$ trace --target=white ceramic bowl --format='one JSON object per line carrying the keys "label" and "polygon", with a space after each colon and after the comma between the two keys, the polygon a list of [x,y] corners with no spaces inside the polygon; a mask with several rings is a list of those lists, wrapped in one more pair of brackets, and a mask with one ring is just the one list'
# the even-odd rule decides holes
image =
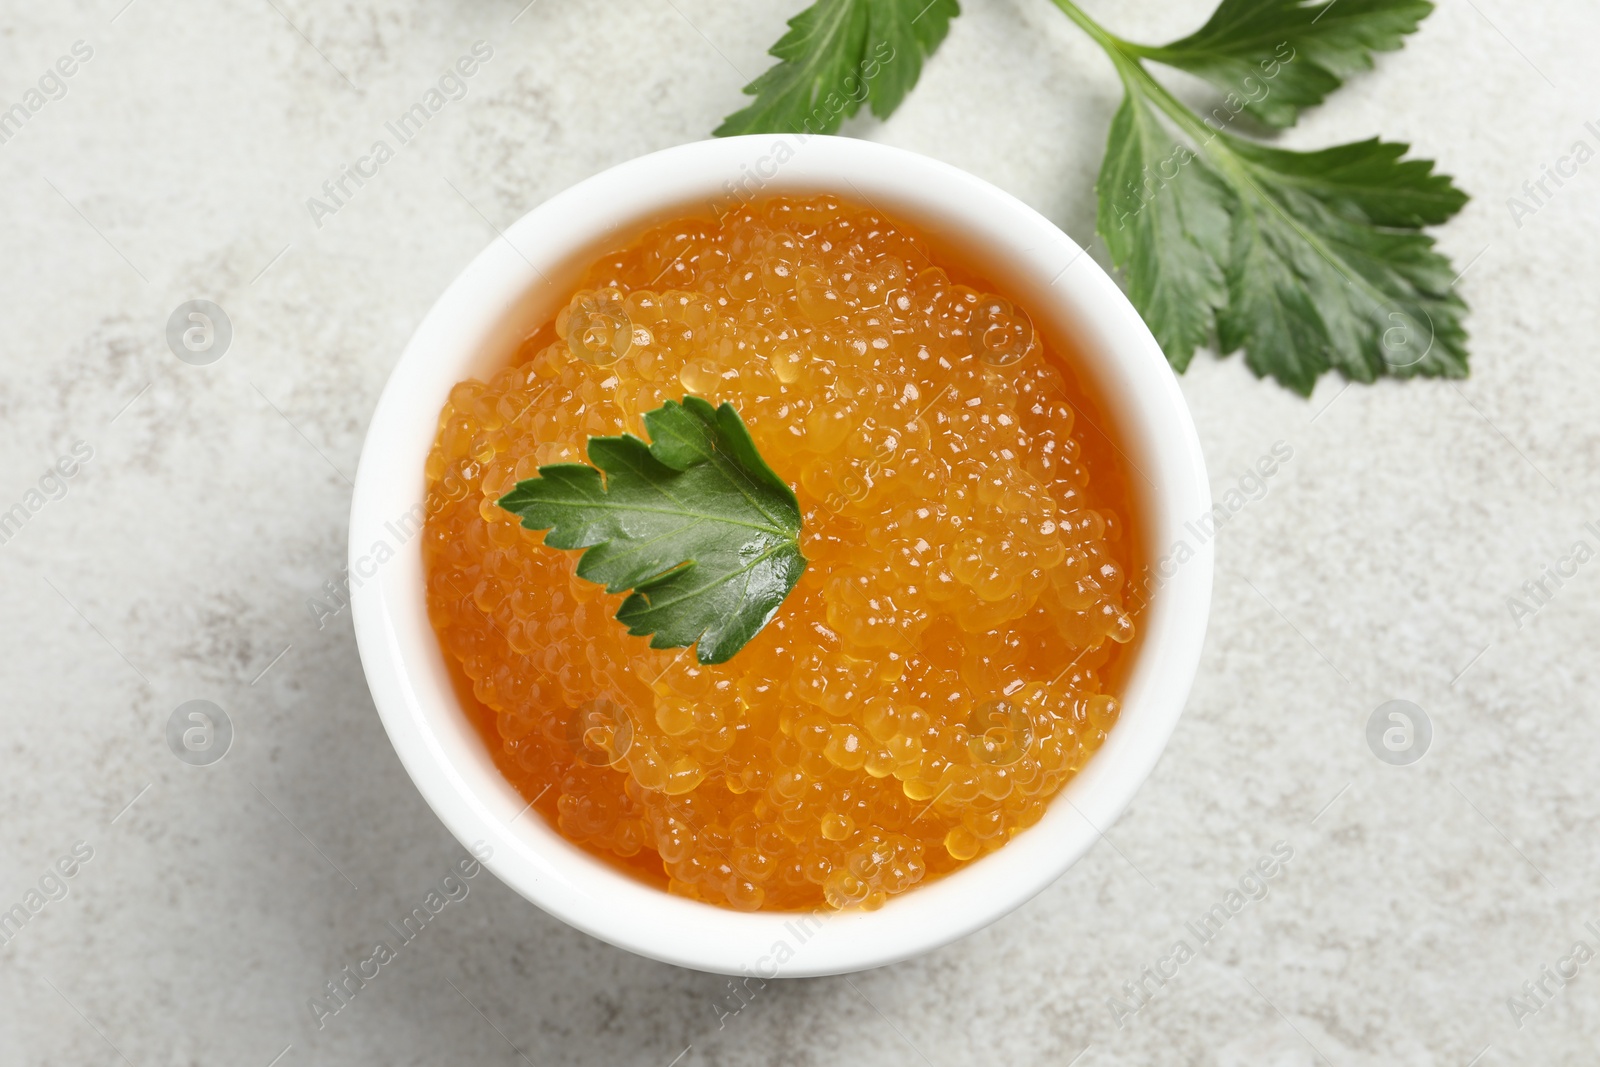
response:
{"label": "white ceramic bowl", "polygon": [[[1212,506],[1201,451],[1185,402],[1150,332],[1110,277],[1047,219],[995,186],[943,163],[876,143],[833,137],[749,136],[682,145],[616,166],[561,193],[524,216],[473,260],[423,319],[382,393],[361,457],[349,528],[353,615],[360,653],[377,709],[403,764],[434,811],[461,843],[491,853],[486,864],[499,878],[543,909],[598,939],[657,960],[719,973],[803,976],[849,972],[894,962],[940,946],[989,924],[1030,899],[1065,871],[1116,819],[1154,766],[1182,710],[1201,650],[1212,582],[1212,551],[1183,528]],[[450,387],[468,376],[486,377],[505,363],[524,335],[564,304],[585,261],[646,222],[741,195],[836,191],[963,247],[999,289],[1029,311],[1045,334],[1073,338],[1081,354],[1080,373],[1092,380],[1108,407],[1119,445],[1148,480],[1144,536],[1152,561],[1187,541],[1195,554],[1180,564],[1169,563],[1141,621],[1142,643],[1127,681],[1121,717],[1101,748],[1035,824],[996,852],[940,880],[911,890],[871,913],[742,913],[681,899],[627,877],[559,836],[507,782],[459,705],[426,609],[419,540],[406,519],[422,512],[424,462]]]}

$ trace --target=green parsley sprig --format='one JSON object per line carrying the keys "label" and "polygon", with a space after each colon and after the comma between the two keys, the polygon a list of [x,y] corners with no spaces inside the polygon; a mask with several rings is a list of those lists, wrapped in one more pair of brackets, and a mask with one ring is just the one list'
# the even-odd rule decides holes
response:
{"label": "green parsley sprig", "polygon": [[576,574],[615,593],[632,590],[615,616],[637,637],[653,633],[652,648],[695,647],[699,663],[723,663],[753,638],[771,619],[808,564],[799,547],[801,515],[795,494],[761,457],[737,411],[727,402],[716,408],[702,398],[686,395],[681,403],[670,401],[642,416],[651,444],[631,435],[589,438],[587,450],[592,464],[570,463],[540,466],[538,478],[521,481],[497,503],[520,517],[525,528],[547,530],[545,544],[560,549],[584,549]]}
{"label": "green parsley sprig", "polygon": [[[1150,47],[1110,34],[1070,0],[1051,1],[1105,51],[1124,88],[1097,183],[1097,228],[1128,291],[1176,370],[1185,371],[1196,349],[1213,344],[1223,355],[1241,350],[1250,369],[1306,396],[1328,369],[1363,383],[1385,376],[1466,377],[1465,304],[1453,290],[1454,270],[1422,228],[1445,223],[1468,199],[1431,161],[1404,158],[1410,146],[1373,139],[1307,152],[1288,151],[1247,138],[1235,128],[1241,115],[1270,127],[1288,127],[1355,73],[1371,67],[1373,53],[1397,49],[1434,7],[1426,0],[1224,0],[1200,30],[1169,44]],[[716,133],[832,132],[865,101],[883,118],[902,100],[959,10],[954,0],[819,0],[796,17],[771,53],[781,61],[744,89],[757,100],[725,121]],[[1204,79],[1223,93],[1221,105],[1202,115],[1184,104],[1149,72],[1147,61],[1178,68]]]}
{"label": "green parsley sprig", "polygon": [[757,101],[727,118],[713,134],[719,136],[775,131],[832,133],[866,101],[875,116],[886,119],[899,105],[920,76],[922,62],[944,39],[951,19],[960,14],[958,0],[819,0],[789,21],[789,30],[769,51],[781,61],[744,88]]}

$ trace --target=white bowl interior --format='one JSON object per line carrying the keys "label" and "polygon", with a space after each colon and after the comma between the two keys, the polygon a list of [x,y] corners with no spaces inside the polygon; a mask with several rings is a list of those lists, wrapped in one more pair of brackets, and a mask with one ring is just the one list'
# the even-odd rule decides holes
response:
{"label": "white bowl interior", "polygon": [[864,202],[963,251],[1005,294],[1027,309],[1044,334],[1074,342],[1079,370],[1107,406],[1113,437],[1147,482],[1142,534],[1150,561],[1184,539],[1183,525],[1212,506],[1200,449],[1184,400],[1152,336],[1119,289],[1089,256],[1041,215],[988,183],[936,161],[870,142],[830,137],[752,136],[688,144],[625,163],[563,192],[525,216],[477,257],[431,309],[404,352],[379,402],[364,446],[352,507],[350,554],[355,632],[376,705],[403,764],[444,823],[464,844],[492,850],[486,865],[529,900],[581,930],[636,953],[683,966],[723,973],[799,976],[857,971],[925,952],[988,924],[1032,897],[1069,867],[1119,815],[1154,765],[1182,709],[1199,658],[1210,595],[1213,557],[1206,543],[1158,586],[1141,620],[1141,643],[1122,692],[1123,714],[1100,750],[1054,801],[1041,821],[991,855],[868,913],[741,913],[674,897],[627,876],[559,836],[507,782],[461,707],[426,611],[419,539],[405,522],[424,498],[423,466],[443,403],[457,380],[486,376],[505,365],[523,337],[564,303],[584,262],[654,220],[700,205],[727,205],[740,182],[745,195],[827,191]]}

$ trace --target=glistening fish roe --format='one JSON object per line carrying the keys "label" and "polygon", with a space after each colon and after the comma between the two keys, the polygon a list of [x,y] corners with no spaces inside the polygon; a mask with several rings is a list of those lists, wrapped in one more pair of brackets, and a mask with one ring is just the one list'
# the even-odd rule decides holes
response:
{"label": "glistening fish roe", "polygon": [[[1130,546],[1109,506],[1128,496],[1111,463],[1092,464],[1065,385],[1027,315],[999,296],[952,280],[923,239],[872,211],[822,196],[758,200],[717,220],[690,216],[665,224],[591,266],[581,289],[491,382],[460,382],[444,408],[426,471],[429,495],[424,554],[432,623],[485,713],[484,731],[504,772],[565,837],[687,897],[740,909],[869,908],[996,849],[1040,818],[1051,798],[1098,748],[1119,711],[1101,676],[1135,632],[1123,598]],[[737,407],[763,456],[799,495],[809,568],[763,632],[725,664],[702,666],[690,650],[653,650],[613,619],[622,598],[574,575],[579,553],[552,549],[495,501],[545,463],[583,461],[589,435],[644,434],[641,414],[687,392]]]}

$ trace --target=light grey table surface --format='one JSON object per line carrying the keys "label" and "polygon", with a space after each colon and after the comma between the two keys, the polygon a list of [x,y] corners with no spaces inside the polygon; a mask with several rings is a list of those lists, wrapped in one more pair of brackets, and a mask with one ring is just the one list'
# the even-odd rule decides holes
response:
{"label": "light grey table surface", "polygon": [[[703,136],[732,108],[796,4],[583,3],[517,0],[139,0],[10,2],[0,29],[0,107],[13,104],[80,39],[93,55],[0,151],[3,208],[0,511],[20,501],[75,444],[93,457],[0,550],[4,642],[0,646],[0,910],[25,901],[75,847],[92,855],[0,952],[0,1064],[431,1064],[1176,1064],[1482,1067],[1594,1063],[1600,1040],[1600,962],[1515,1009],[1526,982],[1600,947],[1600,738],[1595,722],[1598,563],[1584,564],[1532,618],[1514,619],[1507,601],[1582,540],[1600,548],[1595,335],[1600,163],[1582,169],[1533,214],[1517,218],[1506,201],[1581,140],[1600,148],[1600,14],[1591,3],[1447,0],[1402,54],[1387,56],[1284,139],[1308,147],[1382,132],[1435,159],[1477,197],[1439,236],[1473,308],[1471,380],[1349,387],[1327,378],[1308,403],[1205,353],[1182,380],[1219,494],[1280,441],[1294,456],[1219,534],[1216,595],[1204,658],[1186,713],[1156,771],[1108,838],[1037,899],[991,928],[923,958],[854,977],[776,982],[719,1025],[726,980],[642,960],[573,932],[486,875],[320,1031],[306,1002],[464,855],[404,774],[371,706],[346,612],[319,629],[306,603],[342,563],[352,477],[369,413],[412,328],[444,286],[501,228],[549,195],[619,160]],[[898,116],[846,129],[967,167],[1037,207],[1082,242],[1092,235],[1092,182],[1118,90],[1105,59],[1044,0],[973,0]],[[319,229],[304,204],[477,39],[494,54],[456,100]],[[1284,871],[1129,1018],[1108,1006],[1279,841],[1294,852]],[[163,332],[174,307],[203,296],[225,307],[235,333],[221,361],[193,367],[174,358]],[[184,766],[164,740],[173,709],[195,698],[224,706],[238,732],[223,762]],[[1424,708],[1434,739],[1420,763],[1391,767],[1368,749],[1368,716],[1391,698]],[[1133,38],[1177,36],[1206,14],[1201,2],[1100,3],[1090,9]]]}

